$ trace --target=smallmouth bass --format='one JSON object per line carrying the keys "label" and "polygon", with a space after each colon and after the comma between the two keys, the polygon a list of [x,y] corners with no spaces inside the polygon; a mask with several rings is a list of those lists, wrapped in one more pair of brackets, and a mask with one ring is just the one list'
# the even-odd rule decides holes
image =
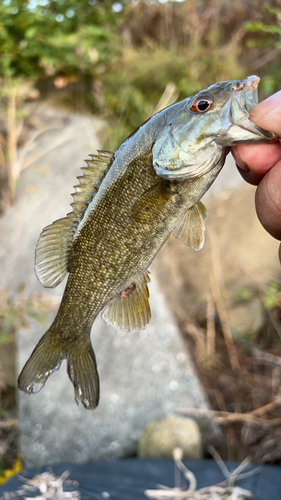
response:
{"label": "smallmouth bass", "polygon": [[100,151],[88,161],[73,195],[73,212],[43,229],[36,248],[35,269],[38,278],[45,287],[56,287],[68,273],[68,280],[57,316],[34,350],[19,376],[18,387],[28,393],[35,393],[41,390],[51,373],[59,368],[63,359],[67,359],[67,371],[74,386],[76,402],[80,400],[87,409],[94,409],[99,403],[99,380],[94,351],[91,344],[90,333],[93,322],[100,311],[108,324],[129,332],[145,328],[150,319],[149,294],[147,284],[150,280],[147,269],[157,253],[171,234],[198,251],[204,244],[204,221],[208,216],[201,199],[221,170],[230,147],[238,143],[272,142],[277,139],[275,135],[254,125],[249,119],[249,111],[257,102],[258,77],[252,76],[244,80],[217,83],[191,97],[172,105],[153,116],[123,142],[116,152]]}

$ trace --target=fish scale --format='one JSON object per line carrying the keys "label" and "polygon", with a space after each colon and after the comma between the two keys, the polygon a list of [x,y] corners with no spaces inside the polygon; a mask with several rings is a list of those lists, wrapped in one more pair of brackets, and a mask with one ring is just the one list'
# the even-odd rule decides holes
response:
{"label": "fish scale", "polygon": [[74,387],[76,402],[81,401],[87,409],[95,408],[99,401],[99,379],[95,356],[90,337],[92,324],[100,310],[104,320],[112,326],[131,332],[145,328],[151,317],[148,286],[150,279],[147,269],[159,250],[171,234],[198,251],[203,245],[207,211],[200,200],[219,174],[231,146],[240,142],[271,142],[277,139],[275,135],[256,126],[249,119],[249,110],[257,101],[258,77],[252,76],[244,80],[218,83],[156,114],[124,141],[116,152],[100,151],[85,163],[73,196],[72,212],[44,229],[37,243],[35,265],[36,273],[43,286],[56,287],[68,273],[67,283],[57,316],[34,350],[19,376],[19,388],[29,393],[35,393],[41,390],[51,373],[59,368],[63,359],[67,358],[67,370]]}

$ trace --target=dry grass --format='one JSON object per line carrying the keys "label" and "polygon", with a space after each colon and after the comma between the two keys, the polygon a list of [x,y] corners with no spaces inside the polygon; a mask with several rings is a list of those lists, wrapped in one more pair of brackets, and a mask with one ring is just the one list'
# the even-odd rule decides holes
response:
{"label": "dry grass", "polygon": [[[31,479],[21,478],[23,482],[23,486],[16,491],[11,493],[4,493],[0,500],[15,500],[19,498],[26,500],[32,499],[37,500],[80,500],[81,496],[79,490],[71,491],[64,491],[64,484],[78,487],[78,482],[68,479],[70,472],[66,471],[59,477],[55,476],[52,471],[47,471],[36,476]],[[35,494],[39,491],[39,495]]]}
{"label": "dry grass", "polygon": [[[182,450],[176,447],[174,451],[175,471],[175,481],[176,485],[173,489],[161,485],[155,490],[147,490],[144,492],[147,497],[156,499],[185,500],[242,500],[253,497],[251,491],[235,485],[236,481],[249,477],[257,473],[259,469],[255,469],[248,472],[243,472],[250,463],[246,458],[231,474],[219,455],[212,447],[210,451],[222,472],[226,480],[217,484],[211,485],[203,488],[197,489],[197,481],[194,473],[185,466],[181,460],[182,456]],[[187,489],[180,488],[181,478],[181,474],[188,481],[189,485]]]}
{"label": "dry grass", "polygon": [[[219,455],[212,447],[210,451],[226,479],[220,483],[197,489],[197,482],[195,474],[185,466],[182,461],[182,452],[181,448],[174,448],[175,474],[175,488],[170,488],[160,485],[154,490],[145,490],[144,493],[147,497],[156,499],[185,500],[242,500],[252,497],[252,493],[248,490],[235,485],[237,481],[251,476],[257,473],[259,469],[255,469],[248,472],[243,472],[250,464],[246,458],[233,472],[229,471]],[[16,500],[20,498],[24,500],[28,500],[32,497],[35,500],[80,500],[81,496],[79,490],[69,491],[64,491],[64,483],[75,487],[79,486],[77,482],[69,480],[69,472],[65,471],[60,477],[56,477],[51,470],[42,473],[30,479],[22,478],[23,486],[14,492],[8,493],[4,493],[0,500]],[[181,486],[182,479],[181,475],[189,485],[187,489]],[[103,492],[102,496],[110,497],[109,493]]]}
{"label": "dry grass", "polygon": [[[227,313],[227,302],[222,291],[226,289],[224,281],[219,250],[219,245],[211,231],[208,232],[212,243],[212,267],[209,273],[211,294],[207,300],[205,320],[201,312],[200,325],[194,322],[181,311],[180,317],[176,312],[180,326],[197,367],[198,372],[211,404],[212,410],[202,410],[194,408],[179,409],[180,413],[196,416],[210,413],[223,430],[220,452],[225,460],[241,461],[248,455],[253,462],[275,462],[281,459],[281,396],[280,391],[281,369],[281,358],[280,333],[281,307],[279,286],[270,299],[266,299],[266,293],[261,288],[258,293],[268,317],[262,332],[250,338],[243,336],[234,341]],[[264,344],[267,336],[267,345]]]}

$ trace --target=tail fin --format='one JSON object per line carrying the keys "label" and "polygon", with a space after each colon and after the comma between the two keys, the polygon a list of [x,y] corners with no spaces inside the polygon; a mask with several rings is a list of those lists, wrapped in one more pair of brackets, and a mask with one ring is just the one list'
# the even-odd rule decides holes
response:
{"label": "tail fin", "polygon": [[23,368],[18,380],[18,387],[22,390],[30,394],[39,392],[44,386],[46,381],[52,372],[59,369],[62,361],[65,357],[60,348],[51,341],[51,334],[47,331],[37,345]]}
{"label": "tail fin", "polygon": [[57,339],[54,342],[54,337],[49,329],[40,340],[23,368],[18,380],[18,388],[30,394],[39,392],[44,386],[49,376],[56,370],[60,368],[62,360],[67,358],[67,366],[68,374],[74,386],[76,403],[81,400],[86,409],[94,409],[98,405],[99,399],[99,380],[96,363],[95,355],[91,344],[90,339],[85,343],[81,341],[66,351],[61,346]]}
{"label": "tail fin", "polygon": [[97,407],[99,402],[99,379],[94,351],[91,344],[90,339],[87,346],[79,346],[79,348],[72,348],[69,352],[67,358],[67,369],[69,377],[74,386],[76,403],[80,399],[86,409],[93,409]]}

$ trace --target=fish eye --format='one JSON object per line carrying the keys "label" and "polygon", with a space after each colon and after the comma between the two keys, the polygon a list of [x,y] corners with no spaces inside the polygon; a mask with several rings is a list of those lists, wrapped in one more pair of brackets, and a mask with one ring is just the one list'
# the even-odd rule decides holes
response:
{"label": "fish eye", "polygon": [[203,113],[207,111],[212,107],[213,103],[213,99],[209,96],[203,96],[201,97],[197,97],[193,102],[191,106],[191,110],[194,112],[199,113]]}

